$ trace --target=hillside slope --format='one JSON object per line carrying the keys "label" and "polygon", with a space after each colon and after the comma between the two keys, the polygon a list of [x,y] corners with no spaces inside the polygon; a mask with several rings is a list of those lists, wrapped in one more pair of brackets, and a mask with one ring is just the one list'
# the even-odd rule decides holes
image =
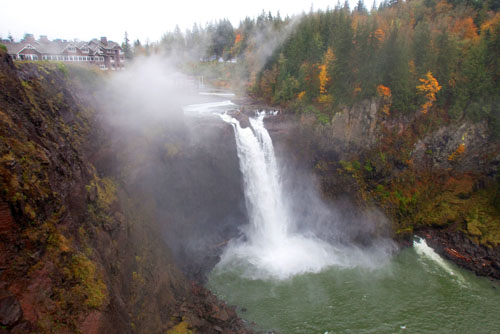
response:
{"label": "hillside slope", "polygon": [[101,149],[109,145],[96,103],[96,88],[103,83],[102,74],[84,68],[38,62],[15,63],[0,50],[0,333],[190,333],[247,332],[233,309],[221,302],[178,269],[156,217],[140,197],[134,196],[119,177],[117,170],[109,167],[115,156]]}

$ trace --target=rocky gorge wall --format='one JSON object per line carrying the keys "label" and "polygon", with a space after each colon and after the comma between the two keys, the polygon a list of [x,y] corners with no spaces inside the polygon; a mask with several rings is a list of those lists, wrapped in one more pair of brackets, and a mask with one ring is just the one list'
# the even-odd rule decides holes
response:
{"label": "rocky gorge wall", "polygon": [[[103,83],[103,75],[85,68],[68,66],[61,63],[23,62],[14,64],[7,54],[0,53],[0,333],[248,333],[232,308],[219,301],[196,281],[206,269],[194,260],[202,251],[212,262],[218,251],[217,245],[238,231],[233,222],[244,218],[240,204],[241,180],[237,166],[234,143],[227,139],[232,132],[231,128],[203,126],[195,123],[185,124],[182,129],[198,135],[185,137],[171,133],[165,137],[144,138],[145,129],[126,133],[120,132],[105,122],[99,104],[99,88]],[[208,243],[199,246],[195,232],[210,231],[216,224],[217,228]],[[208,150],[212,140],[225,140],[218,151]],[[214,190],[217,183],[223,183],[223,189]],[[221,213],[227,210],[233,215],[228,218]],[[199,205],[189,211],[193,201]],[[204,214],[206,208],[218,208]],[[182,203],[182,210],[173,210]],[[136,159],[141,154],[145,159]]]}
{"label": "rocky gorge wall", "polygon": [[266,124],[277,147],[290,161],[314,172],[324,197],[334,203],[346,197],[354,198],[359,207],[374,207],[382,209],[391,220],[392,237],[404,244],[410,244],[414,234],[423,236],[444,256],[481,275],[500,279],[500,142],[493,140],[486,122],[477,122],[444,120],[439,113],[394,116],[382,113],[378,100],[362,102],[350,108],[340,108],[328,123],[319,122],[313,114],[282,114],[266,119]]}

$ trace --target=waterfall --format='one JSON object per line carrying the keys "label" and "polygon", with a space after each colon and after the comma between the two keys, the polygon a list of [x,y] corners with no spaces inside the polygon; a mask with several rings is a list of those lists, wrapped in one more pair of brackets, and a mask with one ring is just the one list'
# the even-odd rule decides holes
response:
{"label": "waterfall", "polygon": [[283,193],[280,171],[277,163],[271,138],[264,126],[265,113],[261,113],[255,118],[250,118],[250,127],[242,128],[237,120],[226,114],[221,115],[222,119],[233,126],[235,134],[240,167],[243,176],[245,197],[249,220],[249,225],[245,231],[245,240],[232,240],[222,256],[219,266],[223,266],[229,263],[246,266],[245,275],[256,277],[269,277],[281,279],[285,279],[299,273],[321,271],[325,266],[342,263],[337,250],[333,246],[315,237],[300,235],[294,231],[295,221],[287,208],[286,197]]}

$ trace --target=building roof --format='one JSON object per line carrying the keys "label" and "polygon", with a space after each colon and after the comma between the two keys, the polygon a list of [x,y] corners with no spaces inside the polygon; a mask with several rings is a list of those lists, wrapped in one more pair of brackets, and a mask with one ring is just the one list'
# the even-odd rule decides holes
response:
{"label": "building roof", "polygon": [[63,54],[68,46],[72,45],[76,48],[80,50],[87,48],[89,48],[89,55],[94,55],[100,52],[100,49],[105,50],[117,49],[122,50],[118,43],[111,41],[107,41],[107,45],[98,39],[93,39],[89,42],[81,41],[69,41],[57,39],[50,42],[44,35],[43,37],[36,41],[32,38],[28,40],[23,40],[19,42],[3,41],[2,42],[7,48],[9,54],[17,54],[27,47],[33,49],[42,54]]}
{"label": "building roof", "polygon": [[61,54],[67,46],[70,43],[66,42],[52,42],[48,43],[43,43],[38,47],[35,48],[41,53],[52,54]]}

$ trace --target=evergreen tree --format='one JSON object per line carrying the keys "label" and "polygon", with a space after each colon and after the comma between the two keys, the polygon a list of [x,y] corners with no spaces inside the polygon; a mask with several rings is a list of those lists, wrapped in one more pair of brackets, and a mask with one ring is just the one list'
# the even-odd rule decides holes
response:
{"label": "evergreen tree", "polygon": [[122,49],[124,53],[125,58],[128,59],[132,59],[132,54],[131,45],[130,45],[127,31],[125,31],[124,36],[124,40],[122,44]]}

